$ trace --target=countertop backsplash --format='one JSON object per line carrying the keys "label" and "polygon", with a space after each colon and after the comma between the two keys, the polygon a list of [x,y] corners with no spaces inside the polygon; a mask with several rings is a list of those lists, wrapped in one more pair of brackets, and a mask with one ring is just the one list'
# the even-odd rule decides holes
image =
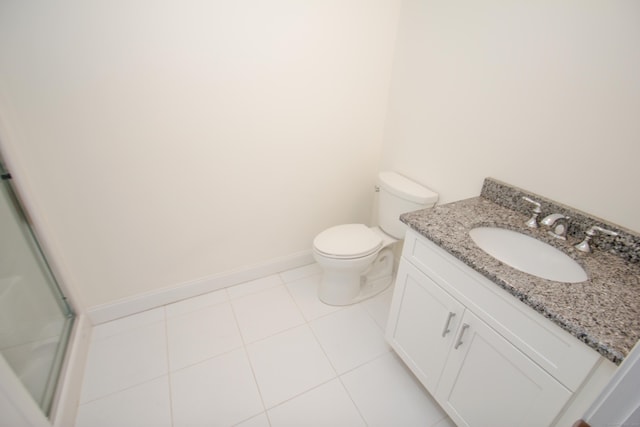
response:
{"label": "countertop backsplash", "polygon": [[583,239],[587,230],[594,224],[618,233],[616,237],[599,234],[590,241],[590,245],[594,248],[620,256],[625,260],[632,263],[640,263],[640,235],[619,226],[565,205],[492,178],[485,178],[481,192],[481,196],[497,204],[526,215],[532,215],[532,205],[524,201],[522,197],[526,196],[540,203],[542,212],[538,219],[542,220],[547,214],[558,213],[570,217],[567,235],[579,239]]}

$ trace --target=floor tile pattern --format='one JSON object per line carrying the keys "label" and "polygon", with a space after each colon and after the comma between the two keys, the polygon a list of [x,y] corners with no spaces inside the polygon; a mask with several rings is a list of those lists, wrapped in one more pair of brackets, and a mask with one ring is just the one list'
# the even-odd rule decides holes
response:
{"label": "floor tile pattern", "polygon": [[93,331],[75,427],[194,427],[198,426],[277,427],[351,427],[368,426],[391,427],[451,427],[455,426],[385,343],[383,333],[391,297],[391,290],[353,306],[335,307],[324,304],[316,298],[321,269],[314,264],[178,302],[97,326]]}

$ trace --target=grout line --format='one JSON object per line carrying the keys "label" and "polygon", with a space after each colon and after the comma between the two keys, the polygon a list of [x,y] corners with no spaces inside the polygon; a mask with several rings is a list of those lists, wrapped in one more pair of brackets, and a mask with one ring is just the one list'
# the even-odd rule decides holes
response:
{"label": "grout line", "polygon": [[240,328],[240,326],[235,310],[233,303],[231,303],[233,311],[237,326],[240,330],[241,337],[245,346],[253,344],[264,340],[270,338],[279,334],[296,328],[305,325],[307,322],[303,312],[298,305],[286,286],[287,285],[281,284],[272,288],[266,289],[255,294],[245,296],[237,298],[236,300],[251,296],[255,296],[261,293],[271,292],[279,288],[283,288],[285,294],[289,297],[302,321],[301,323],[297,323],[284,329],[273,332],[268,335],[259,338],[249,342],[246,341],[245,337]]}
{"label": "grout line", "polygon": [[[344,383],[342,377],[347,374],[356,370],[376,360],[384,355],[380,355],[370,360],[353,367],[342,373],[338,374],[338,380],[349,397],[350,400],[360,416],[365,425],[368,426],[369,424],[363,413],[361,409],[354,399],[352,395],[347,387]],[[369,316],[371,315],[365,307],[365,300],[356,304],[361,309]],[[373,321],[377,324],[374,318]]]}
{"label": "grout line", "polygon": [[252,376],[254,380],[255,386],[261,401],[262,407],[264,411],[265,415],[270,426],[271,426],[271,422],[267,413],[266,407],[262,393],[262,391],[258,383],[254,367],[248,352],[247,348],[247,344],[241,330],[235,309],[232,303],[229,301],[231,308],[235,323],[237,331],[241,338],[242,346],[243,351],[248,363],[251,370]]}
{"label": "grout line", "polygon": [[[359,368],[369,362],[378,358],[375,358],[368,362],[359,365],[343,373],[339,373],[337,369],[332,361],[329,357],[321,343],[316,333],[313,329],[310,324],[308,325],[312,333],[318,344],[322,350],[333,369],[336,374],[336,378],[339,382],[345,391],[353,405],[355,407],[365,426],[368,426],[367,420],[365,418],[359,406],[357,405],[349,391],[342,380],[342,375],[346,375],[345,374]],[[358,303],[354,305],[356,305],[366,312],[367,311],[361,304],[363,303]],[[328,313],[333,315],[335,313]]]}
{"label": "grout line", "polygon": [[317,274],[321,274],[321,272],[315,271],[303,274],[300,276],[295,277],[291,280],[286,281],[282,274],[295,270],[310,269],[311,267],[312,266],[316,264],[314,261],[314,263],[308,264],[304,266],[299,267],[295,269],[289,270],[285,270],[278,273],[276,274],[279,274],[283,283],[288,284],[286,283],[291,283],[304,279]]}
{"label": "grout line", "polygon": [[[299,312],[304,322],[300,324],[290,327],[272,334],[268,336],[244,345],[245,352],[249,361],[256,383],[268,421],[271,427],[271,422],[268,411],[274,408],[282,405],[306,393],[339,378],[337,371],[318,339],[305,316],[303,311],[285,283],[282,284],[278,286],[283,286],[287,294],[291,299]],[[260,342],[278,335],[300,327],[304,327],[308,328],[332,369],[335,376],[315,386],[301,392],[269,408],[267,408],[258,384],[254,369],[246,347],[249,345]]]}
{"label": "grout line", "polygon": [[171,367],[169,347],[168,319],[167,318],[166,305],[162,307],[164,313],[165,347],[166,354],[167,368],[168,389],[169,397],[169,404],[170,418],[171,426],[173,426],[175,422],[174,418],[173,403],[172,383],[171,376]]}
{"label": "grout line", "polygon": [[176,318],[197,312],[198,311],[211,308],[231,301],[226,292],[224,292],[225,298],[223,301],[214,302],[185,311],[178,314],[168,314],[168,306],[181,303],[188,300],[193,299],[197,299],[206,295],[210,294],[224,291],[226,289],[222,289],[213,291],[206,293],[193,297],[187,298],[179,301],[164,305],[165,311],[165,319],[171,319]]}
{"label": "grout line", "polygon": [[271,426],[271,422],[267,412],[266,404],[265,403],[262,392],[258,383],[254,367],[250,357],[249,356],[246,346],[242,346],[243,350],[248,363],[251,370],[255,385],[257,391],[260,397],[262,407],[269,423],[269,426]]}
{"label": "grout line", "polygon": [[268,417],[266,413],[266,411],[263,411],[259,413],[251,416],[238,422],[233,424],[231,427],[236,427],[242,424],[259,416],[263,414],[264,414],[267,419],[268,423],[269,423],[269,427],[271,426],[271,424]]}
{"label": "grout line", "polygon": [[[384,337],[386,330],[386,321],[384,325],[380,325],[377,320],[374,316],[372,312],[367,308],[366,302],[375,300],[377,298],[382,298],[385,294],[390,292],[392,297],[395,287],[395,275],[394,280],[389,287],[380,293],[366,300],[362,301],[363,306],[362,306],[365,311],[372,318],[374,322],[382,331]],[[387,319],[388,321],[389,310],[387,308]]]}
{"label": "grout line", "polygon": [[284,286],[286,292],[289,296],[298,310],[306,324],[309,324],[310,321],[307,318],[304,311],[289,288],[286,283],[282,286]]}
{"label": "grout line", "polygon": [[331,366],[333,370],[336,375],[336,378],[340,376],[340,375],[336,367],[327,353],[325,349],[319,339],[319,338],[314,330],[308,322],[307,325],[313,336],[318,345],[322,351],[327,360]]}
{"label": "grout line", "polygon": [[339,380],[338,376],[331,378],[316,385],[297,394],[288,398],[285,400],[276,404],[269,408],[268,409],[267,411],[281,406],[305,394],[323,386],[335,380]]}
{"label": "grout line", "polygon": [[241,345],[239,346],[225,351],[197,361],[184,366],[178,367],[170,371],[170,373],[176,373],[181,371],[195,366],[209,361],[229,354],[238,351],[245,346]]}
{"label": "grout line", "polygon": [[84,402],[78,402],[78,408],[87,404],[92,403],[97,401],[114,395],[122,392],[130,390],[137,387],[159,379],[163,377],[168,375],[168,372],[158,376],[144,380],[144,381],[116,390],[100,396]]}
{"label": "grout line", "polygon": [[242,345],[242,347],[246,347],[246,344],[245,339],[240,328],[240,326],[235,309],[234,305],[229,301],[229,305],[233,316],[236,328],[237,331],[241,339]]}
{"label": "grout line", "polygon": [[[167,373],[143,382],[92,400],[87,402],[83,402],[83,405],[158,379],[167,374],[170,409],[171,425],[175,426],[171,377],[173,373],[238,350],[242,348],[249,364],[256,388],[260,397],[263,411],[235,424],[238,425],[264,414],[269,425],[272,425],[268,410],[281,406],[336,379],[339,381],[364,423],[368,425],[359,406],[357,405],[345,384],[342,377],[389,354],[387,351],[342,373],[338,373],[338,371],[329,357],[318,336],[311,326],[311,323],[317,320],[339,312],[349,307],[342,307],[338,310],[327,313],[312,319],[307,319],[301,305],[290,290],[288,285],[318,274],[314,272],[287,282],[283,278],[281,273],[277,273],[281,283],[276,286],[260,290],[256,292],[231,298],[227,288],[223,289],[227,300],[180,314],[183,315],[217,305],[228,303],[231,309],[237,332],[241,340],[241,344],[235,348],[175,370],[171,370],[171,361],[169,353],[170,349],[168,323],[170,319],[167,314],[167,305],[161,306],[163,318],[146,324],[136,325],[135,329],[148,326],[161,320],[164,321],[165,344]],[[332,369],[334,374],[331,378],[315,386],[301,392],[267,409],[247,347],[257,343],[305,325],[310,331]],[[283,286],[287,295],[291,298],[296,308],[301,315],[303,322],[274,333],[251,342],[247,342],[242,332],[235,307],[232,301],[272,290],[279,286]],[[365,306],[365,302],[371,300],[371,298],[353,305],[358,306],[380,327],[373,315]],[[124,330],[112,335],[128,332],[130,330]],[[446,416],[436,422],[440,423]],[[387,289],[380,294],[390,291]]]}
{"label": "grout line", "polygon": [[[285,284],[285,288],[293,300],[296,306],[302,315],[306,323],[310,323],[320,319],[344,310],[350,306],[329,306],[337,308],[336,310],[326,313],[317,316],[311,319],[307,318],[305,311],[289,288],[288,284]],[[305,277],[305,278],[309,278],[317,274],[313,274]],[[296,283],[294,281],[288,283]],[[321,304],[326,304],[320,301]]]}
{"label": "grout line", "polygon": [[347,375],[356,370],[361,368],[366,365],[370,364],[384,357],[388,356],[389,352],[378,355],[374,358],[355,367],[339,375],[338,379],[342,385],[353,404],[356,408],[362,419],[367,426],[369,425],[360,408],[355,401],[352,395],[347,387],[343,381],[343,376]]}
{"label": "grout line", "polygon": [[368,426],[369,425],[360,408],[356,403],[353,398],[353,397],[344,383],[342,379],[342,375],[340,375],[339,377],[338,375],[338,380],[345,391],[350,400],[360,416],[366,426]]}
{"label": "grout line", "polygon": [[[229,300],[241,299],[240,298],[246,297],[270,290],[279,286],[283,286],[285,283],[282,279],[280,275],[277,273],[260,278],[238,284],[225,288]],[[278,284],[271,284],[264,288],[257,286],[258,289],[248,288],[249,290],[239,295],[233,296],[230,289],[244,287],[246,288],[248,284],[253,283],[258,283],[261,281],[265,281],[265,283],[267,279],[273,278],[277,279]]]}

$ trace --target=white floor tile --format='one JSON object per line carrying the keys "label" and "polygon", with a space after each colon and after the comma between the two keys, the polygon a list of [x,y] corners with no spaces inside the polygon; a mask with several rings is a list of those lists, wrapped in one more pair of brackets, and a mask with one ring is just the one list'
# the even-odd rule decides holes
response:
{"label": "white floor tile", "polygon": [[97,340],[106,338],[124,332],[130,331],[133,329],[165,320],[164,307],[160,307],[158,308],[149,310],[97,325],[92,329],[92,340]]}
{"label": "white floor tile", "polygon": [[250,343],[288,329],[305,323],[303,316],[290,295],[282,285],[278,287],[236,299],[231,300],[244,342]]}
{"label": "white floor tile", "polygon": [[298,427],[302,426],[309,427],[349,427],[366,426],[355,405],[339,380],[335,379],[273,408],[268,412],[272,427]]}
{"label": "white floor tile", "polygon": [[75,427],[111,427],[115,426],[138,427],[172,427],[168,377],[164,376],[159,378],[104,397],[79,406],[76,421]]}
{"label": "white floor tile", "polygon": [[319,274],[323,271],[317,263],[313,263],[308,265],[294,269],[285,271],[280,273],[282,280],[287,283],[309,276]]}
{"label": "white floor tile", "polygon": [[254,280],[233,286],[225,289],[231,299],[238,298],[256,293],[282,285],[283,281],[278,274],[277,274]]}
{"label": "white floor tile", "polygon": [[361,304],[376,322],[382,330],[385,330],[393,293],[393,286],[391,286],[380,294],[362,302]]}
{"label": "white floor tile", "polygon": [[196,365],[171,373],[171,394],[172,398],[174,427],[193,426],[228,426],[236,424],[264,412],[264,408],[248,361],[244,349],[239,349],[205,361]]}
{"label": "white floor tile", "polygon": [[167,321],[167,332],[170,369],[173,371],[238,348],[242,347],[243,343],[230,303],[227,302],[207,307],[179,316],[170,317]]}
{"label": "white floor tile", "polygon": [[[392,294],[389,290],[356,306],[334,307],[320,302],[316,293],[322,269],[316,264],[310,265],[192,298],[94,327],[88,356],[76,427],[125,426],[226,426],[249,427],[318,426],[397,426],[455,427],[451,421],[384,342],[383,334]],[[336,371],[344,373],[338,380]]]}
{"label": "white floor tile", "polygon": [[270,408],[335,377],[336,374],[308,326],[305,325],[257,342],[246,347],[266,408]]}
{"label": "white floor tile", "polygon": [[166,306],[166,314],[167,318],[181,315],[207,307],[227,302],[229,299],[225,290],[221,288],[221,290],[211,292],[201,295],[183,300]]}
{"label": "white floor tile", "polygon": [[293,297],[296,303],[300,308],[306,320],[309,321],[342,309],[344,307],[333,306],[323,303],[318,297],[318,286],[322,275],[317,274],[296,280],[286,284],[286,286]]}
{"label": "white floor tile", "polygon": [[455,423],[448,417],[445,418],[433,426],[434,427],[457,427]]}
{"label": "white floor tile", "polygon": [[341,374],[374,359],[379,356],[391,350],[384,339],[383,332],[369,314],[362,307],[355,305],[310,322],[310,326],[315,334],[337,372]]}
{"label": "white floor tile", "polygon": [[342,376],[341,380],[369,426],[376,427],[402,426],[407,427],[428,427],[433,426],[446,417],[444,412],[398,358],[389,353]]}
{"label": "white floor tile", "polygon": [[86,363],[84,381],[80,402],[84,403],[106,395],[150,380],[162,376],[168,372],[165,321],[154,323],[102,339],[94,340],[90,347]]}
{"label": "white floor tile", "polygon": [[235,425],[234,427],[271,427],[268,419],[266,413],[263,413],[250,419]]}

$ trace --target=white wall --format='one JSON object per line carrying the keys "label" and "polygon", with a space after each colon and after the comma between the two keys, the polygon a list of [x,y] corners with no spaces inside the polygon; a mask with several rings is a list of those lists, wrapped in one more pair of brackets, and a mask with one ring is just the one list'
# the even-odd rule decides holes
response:
{"label": "white wall", "polygon": [[484,178],[492,176],[640,232],[640,50],[640,2],[616,0],[606,1],[466,1],[404,0],[401,13],[381,169],[396,169],[428,185],[441,194],[441,203],[478,195]]}
{"label": "white wall", "polygon": [[[7,0],[0,2],[0,118],[12,131],[3,135],[2,146],[18,159],[23,176],[50,240],[86,306],[93,306],[310,249],[312,236],[330,224],[369,220],[373,182],[377,169],[396,169],[441,192],[441,203],[478,195],[484,176],[495,177],[640,231],[637,161],[640,157],[640,3],[629,1],[403,1],[397,45],[395,40],[399,0],[285,0],[221,2],[128,0],[106,2],[63,0],[56,2]],[[395,45],[390,102],[386,98]]]}
{"label": "white wall", "polygon": [[5,132],[3,146],[19,161],[40,214],[46,217],[47,233],[70,271],[80,299],[90,307],[310,249],[313,236],[330,224],[369,221],[374,180],[378,168],[399,5],[399,0],[283,0],[199,1],[195,0],[37,1],[6,0],[0,3],[0,114],[12,129],[10,139]]}

